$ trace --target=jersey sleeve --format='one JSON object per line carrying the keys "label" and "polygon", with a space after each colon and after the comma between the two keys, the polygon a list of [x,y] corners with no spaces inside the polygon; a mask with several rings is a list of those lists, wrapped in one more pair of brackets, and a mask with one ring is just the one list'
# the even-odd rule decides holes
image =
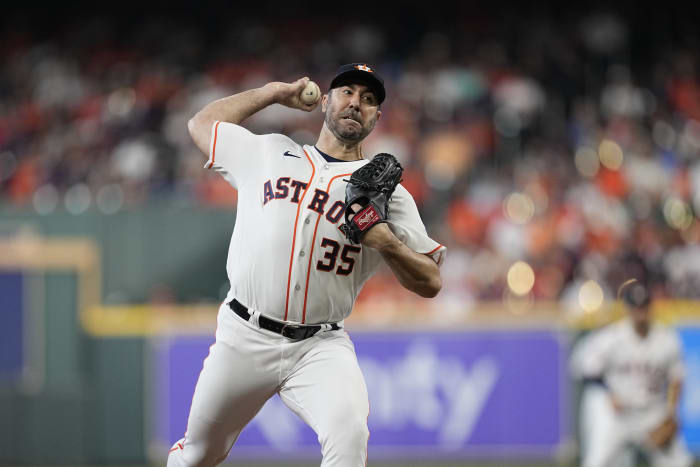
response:
{"label": "jersey sleeve", "polygon": [[392,196],[389,203],[388,223],[392,231],[397,237],[401,241],[417,253],[425,254],[432,257],[438,265],[441,265],[444,259],[446,251],[446,247],[440,244],[428,236],[426,229],[420,216],[415,202],[410,194],[403,186],[399,184]]}
{"label": "jersey sleeve", "polygon": [[603,378],[609,365],[610,354],[615,342],[614,333],[614,327],[610,325],[602,329],[594,331],[583,338],[575,348],[571,358],[570,367],[573,375],[578,378],[582,379],[587,378]]}
{"label": "jersey sleeve", "polygon": [[224,177],[233,187],[238,189],[241,181],[251,179],[260,166],[260,160],[264,153],[267,135],[257,135],[238,125],[231,123],[217,121],[213,123],[209,154],[209,158],[204,167],[214,170]]}

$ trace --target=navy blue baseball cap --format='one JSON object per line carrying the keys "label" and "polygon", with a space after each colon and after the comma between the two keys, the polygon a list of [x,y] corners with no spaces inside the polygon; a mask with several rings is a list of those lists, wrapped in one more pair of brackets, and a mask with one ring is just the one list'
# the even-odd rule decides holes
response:
{"label": "navy blue baseball cap", "polygon": [[636,308],[640,308],[648,306],[651,302],[651,298],[648,288],[636,280],[630,280],[621,286],[620,297],[627,305]]}
{"label": "navy blue baseball cap", "polygon": [[383,102],[385,98],[384,80],[380,77],[372,67],[364,63],[353,63],[343,65],[338,69],[335,76],[331,82],[330,89],[349,84],[362,84],[370,88],[375,95],[379,105]]}

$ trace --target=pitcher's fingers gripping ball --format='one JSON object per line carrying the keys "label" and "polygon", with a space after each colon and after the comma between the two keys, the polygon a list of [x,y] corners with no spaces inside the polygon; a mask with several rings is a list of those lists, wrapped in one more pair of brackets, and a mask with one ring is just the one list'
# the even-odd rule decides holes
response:
{"label": "pitcher's fingers gripping ball", "polygon": [[374,156],[370,162],[352,173],[346,187],[346,193],[345,224],[340,228],[348,239],[355,244],[359,244],[363,236],[370,228],[379,223],[386,222],[388,215],[388,207],[389,201],[396,187],[401,181],[403,168],[393,155],[385,153],[381,153]]}
{"label": "pitcher's fingers gripping ball", "polygon": [[309,81],[303,90],[300,98],[303,103],[307,105],[313,105],[319,100],[320,96],[320,89],[318,85],[313,81]]}

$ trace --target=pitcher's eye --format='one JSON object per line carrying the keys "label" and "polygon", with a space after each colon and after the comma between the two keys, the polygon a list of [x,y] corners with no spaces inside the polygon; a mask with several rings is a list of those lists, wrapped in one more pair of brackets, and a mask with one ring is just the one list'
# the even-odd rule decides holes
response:
{"label": "pitcher's eye", "polygon": [[373,95],[369,94],[363,96],[363,100],[367,103],[371,105],[374,105],[375,103],[375,99]]}

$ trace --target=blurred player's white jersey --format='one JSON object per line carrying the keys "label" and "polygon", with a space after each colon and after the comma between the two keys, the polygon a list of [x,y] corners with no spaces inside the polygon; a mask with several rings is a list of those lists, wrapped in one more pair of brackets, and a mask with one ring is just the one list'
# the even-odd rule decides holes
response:
{"label": "blurred player's white jersey", "polygon": [[668,417],[668,391],[671,381],[682,381],[684,372],[682,361],[680,340],[672,330],[653,323],[647,335],[642,337],[636,333],[631,319],[627,318],[604,328],[589,335],[577,346],[572,357],[572,369],[576,376],[586,378],[602,378],[607,390],[598,385],[590,385],[584,389],[581,404],[581,417],[582,467],[622,467],[629,458],[626,447],[633,445],[643,452],[652,467],[688,467],[693,461],[679,433],[666,446],[658,448],[648,443],[650,432]]}
{"label": "blurred player's white jersey", "polygon": [[647,336],[641,337],[636,333],[630,319],[624,319],[602,329],[590,337],[589,341],[577,353],[579,370],[583,376],[594,377],[602,377],[609,391],[621,405],[623,409],[642,410],[666,404],[668,384],[674,380],[682,380],[684,372],[681,354],[681,346],[677,336],[672,330],[653,323]]}
{"label": "blurred player's white jersey", "polygon": [[[282,134],[256,135],[238,125],[217,121],[212,128],[210,156],[205,167],[214,169],[239,191],[237,217],[228,253],[227,270],[231,288],[226,301],[236,299],[250,309],[279,320],[309,324],[341,321],[350,314],[354,302],[363,285],[381,264],[381,255],[374,249],[350,244],[339,228],[344,222],[345,193],[346,181],[352,173],[368,161],[329,161],[314,146],[298,144]],[[398,239],[416,252],[431,255],[439,264],[446,248],[428,237],[414,201],[406,189],[399,184],[390,200],[388,220],[391,229]]]}

